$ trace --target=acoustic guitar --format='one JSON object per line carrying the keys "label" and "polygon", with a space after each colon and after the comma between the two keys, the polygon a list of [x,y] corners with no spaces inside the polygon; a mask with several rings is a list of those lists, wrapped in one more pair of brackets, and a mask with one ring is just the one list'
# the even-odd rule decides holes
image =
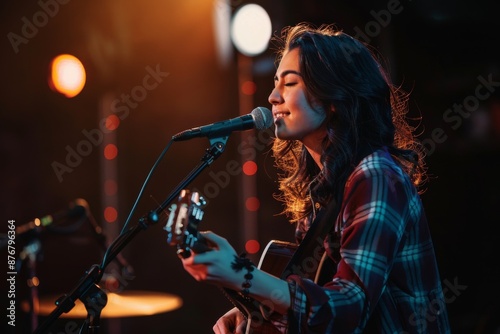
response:
{"label": "acoustic guitar", "polygon": [[[177,202],[170,205],[169,209],[167,222],[163,229],[167,231],[167,240],[169,245],[177,247],[177,254],[181,257],[189,257],[193,250],[196,254],[212,250],[198,230],[198,227],[202,220],[204,213],[203,208],[206,204],[203,198],[196,192],[191,193],[185,189],[181,191]],[[271,302],[267,303],[263,303],[245,296],[238,291],[226,288],[221,288],[222,292],[231,302],[236,307],[240,310],[247,320],[246,334],[282,333],[274,325],[263,317],[261,310],[263,307],[267,311],[272,311],[273,307]],[[297,248],[297,244],[284,241],[275,240],[271,240],[264,249],[258,264],[258,268],[275,276],[280,277]],[[320,269],[318,267],[318,271],[312,272],[309,278],[315,280]]]}

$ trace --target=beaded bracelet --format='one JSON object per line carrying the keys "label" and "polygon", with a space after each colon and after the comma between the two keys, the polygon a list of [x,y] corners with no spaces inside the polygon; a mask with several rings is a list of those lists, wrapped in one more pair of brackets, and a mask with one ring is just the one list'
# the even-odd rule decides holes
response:
{"label": "beaded bracelet", "polygon": [[248,299],[249,289],[252,286],[251,281],[253,278],[252,272],[256,266],[247,258],[245,253],[243,253],[239,256],[234,256],[235,260],[231,263],[231,267],[236,273],[240,272],[244,267],[248,272],[244,275],[245,280],[242,284],[242,288],[241,292],[244,297]]}

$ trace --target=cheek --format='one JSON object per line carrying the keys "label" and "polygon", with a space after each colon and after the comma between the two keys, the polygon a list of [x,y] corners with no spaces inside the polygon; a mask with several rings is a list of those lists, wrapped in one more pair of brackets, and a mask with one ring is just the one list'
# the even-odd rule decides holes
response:
{"label": "cheek", "polygon": [[312,106],[308,103],[307,103],[302,106],[302,110],[304,110],[303,119],[304,117],[304,122],[308,123],[308,125],[314,128],[315,128],[323,124],[323,123],[326,118],[326,116],[325,112],[322,107],[318,106],[314,107]]}
{"label": "cheek", "polygon": [[322,125],[325,121],[327,117],[324,111],[325,110],[319,109],[315,109],[317,110],[313,111],[314,115],[313,118],[314,116],[315,121],[318,125]]}
{"label": "cheek", "polygon": [[300,138],[307,134],[315,131],[321,127],[323,123],[324,118],[318,111],[312,110],[309,105],[309,109],[301,109],[302,111],[293,122],[288,123],[288,130],[293,133],[299,138]]}
{"label": "cheek", "polygon": [[309,98],[308,100],[304,90],[301,90],[300,93],[295,96],[295,103],[301,110],[305,110],[308,118],[320,118],[324,117],[324,111],[320,104],[314,101],[313,100],[311,104]]}

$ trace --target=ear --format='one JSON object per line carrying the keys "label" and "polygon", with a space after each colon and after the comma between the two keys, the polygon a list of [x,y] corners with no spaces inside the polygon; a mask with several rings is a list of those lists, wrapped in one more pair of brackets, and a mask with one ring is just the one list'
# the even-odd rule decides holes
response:
{"label": "ear", "polygon": [[334,105],[332,103],[330,106],[330,111],[333,113],[337,112],[336,111],[336,109]]}

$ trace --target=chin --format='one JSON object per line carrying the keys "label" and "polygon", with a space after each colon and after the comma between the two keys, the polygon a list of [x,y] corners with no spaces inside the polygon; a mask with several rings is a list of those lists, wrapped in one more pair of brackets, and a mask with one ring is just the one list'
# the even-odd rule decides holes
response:
{"label": "chin", "polygon": [[293,140],[297,139],[296,137],[284,132],[277,131],[275,132],[276,138],[283,140]]}

